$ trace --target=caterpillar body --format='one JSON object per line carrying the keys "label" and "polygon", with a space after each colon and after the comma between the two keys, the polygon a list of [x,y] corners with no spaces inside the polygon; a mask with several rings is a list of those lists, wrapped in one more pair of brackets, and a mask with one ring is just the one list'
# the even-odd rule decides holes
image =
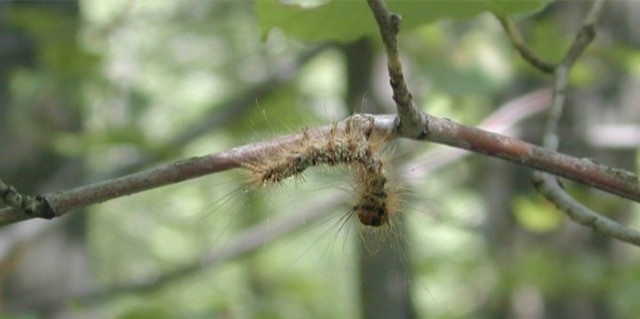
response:
{"label": "caterpillar body", "polygon": [[337,125],[333,125],[326,136],[314,135],[305,129],[299,143],[272,156],[262,158],[244,166],[251,171],[253,184],[263,186],[267,186],[277,184],[291,177],[300,177],[306,169],[316,166],[332,166],[342,165],[346,166],[352,178],[356,202],[351,208],[362,224],[377,227],[389,224],[389,217],[393,212],[389,208],[398,209],[397,196],[389,193],[394,189],[389,187],[386,175],[385,162],[382,155],[385,138],[378,136],[373,136],[371,129],[363,128],[362,121],[356,121],[353,116],[345,122],[345,126],[341,130]]}

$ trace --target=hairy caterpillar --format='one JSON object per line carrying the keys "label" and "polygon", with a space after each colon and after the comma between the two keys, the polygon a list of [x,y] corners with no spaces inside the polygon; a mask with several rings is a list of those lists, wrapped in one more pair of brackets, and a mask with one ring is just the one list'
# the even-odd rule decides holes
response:
{"label": "hairy caterpillar", "polygon": [[263,186],[278,184],[288,178],[301,175],[307,168],[324,165],[329,166],[344,165],[349,169],[357,202],[351,208],[362,224],[376,227],[388,224],[390,215],[400,208],[399,195],[394,193],[396,188],[389,186],[382,149],[386,141],[384,137],[373,135],[369,126],[362,125],[362,117],[358,116],[346,120],[344,130],[334,125],[326,136],[311,135],[306,129],[303,133],[303,137],[298,144],[269,158],[265,158],[249,163],[245,167],[251,171],[253,184]]}

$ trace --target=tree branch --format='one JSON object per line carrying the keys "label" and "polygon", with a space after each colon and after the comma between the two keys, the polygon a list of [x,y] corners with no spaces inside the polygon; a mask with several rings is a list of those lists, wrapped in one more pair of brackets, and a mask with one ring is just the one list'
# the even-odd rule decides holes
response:
{"label": "tree branch", "polygon": [[401,21],[401,17],[397,14],[390,12],[387,8],[383,0],[368,0],[368,4],[372,11],[379,28],[382,39],[386,50],[388,71],[390,78],[390,83],[393,90],[393,99],[396,104],[398,117],[397,120],[397,130],[401,136],[419,140],[425,137],[426,133],[422,129],[426,127],[427,116],[415,103],[411,94],[408,89],[405,81],[401,62],[399,56],[398,44],[397,37]]}
{"label": "tree branch", "polygon": [[[429,116],[428,125],[423,128],[428,133],[427,140],[499,158],[521,165],[555,174],[640,203],[640,188],[633,178],[620,179],[620,176],[632,176],[631,172],[625,172],[592,162],[588,160],[579,159],[521,141],[517,139],[456,123],[450,120]],[[146,190],[235,168],[290,147],[302,138],[303,134],[297,134],[259,143],[238,147],[225,152],[187,159],[165,166],[118,178],[66,191],[43,195],[58,217],[72,210],[108,200],[129,195]],[[398,117],[391,115],[357,115],[361,117],[372,118],[373,122],[361,121],[362,125],[373,125],[374,134],[382,134],[397,138],[393,131]],[[0,211],[0,226],[28,219],[34,218],[14,208],[5,208]],[[310,130],[308,134],[320,134],[328,137],[331,125]],[[344,129],[344,121],[337,128]]]}
{"label": "tree branch", "polygon": [[557,135],[558,122],[562,114],[566,99],[566,92],[569,80],[570,72],[575,62],[595,37],[595,24],[603,11],[606,0],[597,0],[594,3],[574,41],[563,59],[561,64],[554,69],[554,96],[551,110],[547,120],[547,125],[543,145],[549,149],[557,150],[559,142]]}
{"label": "tree branch", "polygon": [[[560,64],[553,68],[554,80],[554,90],[552,106],[547,119],[543,144],[549,150],[557,150],[559,145],[559,138],[557,134],[558,125],[566,100],[566,91],[568,86],[570,71],[577,60],[595,37],[595,25],[602,13],[606,0],[595,1],[574,41]],[[572,220],[589,227],[605,235],[633,244],[640,245],[640,232],[607,218],[583,205],[570,196],[559,184],[557,177],[547,173],[537,172],[531,177],[535,187],[546,198],[567,214]],[[613,177],[631,185],[638,185],[637,177],[634,173],[608,168],[611,172]],[[517,41],[513,40],[509,30],[509,24],[501,21],[514,45],[518,48]],[[539,67],[536,59],[529,59],[523,55],[525,60],[544,71],[548,71]]]}
{"label": "tree branch", "polygon": [[[0,226],[34,218],[53,218],[62,216],[69,211],[108,200],[133,194],[147,190],[235,168],[241,168],[244,164],[248,164],[295,146],[305,135],[301,133],[278,138],[268,141],[237,147],[225,152],[182,160],[165,166],[136,173],[122,177],[108,180],[62,192],[53,193],[37,196],[44,199],[46,204],[41,206],[50,209],[44,210],[33,209],[27,212],[19,207],[9,207],[0,209]],[[375,134],[381,134],[392,137],[395,117],[379,117],[373,128]],[[307,134],[320,135],[327,137],[333,126],[325,126],[307,131]],[[355,115],[350,118],[353,125],[371,125],[369,121],[359,120],[363,115]],[[348,119],[338,124],[337,129],[343,130]]]}
{"label": "tree branch", "polygon": [[[438,137],[438,132],[431,127],[423,132],[429,132],[429,140],[463,148],[512,161],[520,160],[524,165],[542,170],[548,173],[536,173],[533,177],[534,184],[546,197],[569,215],[574,220],[612,237],[635,244],[640,244],[640,233],[607,218],[590,210],[576,201],[561,188],[555,177],[550,174],[567,177],[578,182],[577,175],[586,174],[598,180],[597,185],[591,181],[579,182],[637,201],[638,184],[637,176],[633,173],[603,166],[596,163],[576,162],[562,154],[550,152],[517,140],[489,134],[480,130],[459,125],[451,122],[449,127],[442,127],[448,133]],[[575,62],[595,36],[595,25],[602,13],[606,0],[595,1],[574,41],[560,64],[556,66],[539,58],[525,43],[521,34],[516,25],[506,16],[495,14],[503,27],[513,45],[524,59],[543,73],[554,73],[554,91],[552,107],[548,117],[543,144],[547,149],[555,151],[558,147],[559,139],[556,133],[559,119],[566,100],[566,92],[570,72]],[[387,51],[389,62],[389,71],[394,92],[394,100],[398,103],[393,71],[402,69],[397,59],[397,44],[396,37],[398,29],[393,23],[394,14],[389,13],[381,1],[368,1],[376,17]],[[628,189],[630,193],[624,194],[615,189],[619,186]],[[474,143],[466,144],[473,134],[479,134],[472,139]],[[539,152],[541,156],[522,156]],[[431,117],[427,115],[427,123],[431,125]]]}
{"label": "tree branch", "polygon": [[561,210],[565,212],[571,219],[578,223],[591,228],[600,233],[640,247],[640,232],[629,227],[624,226],[617,222],[597,213],[578,202],[565,191],[559,183],[557,177],[546,173],[536,172],[533,179],[534,185],[538,191]]}

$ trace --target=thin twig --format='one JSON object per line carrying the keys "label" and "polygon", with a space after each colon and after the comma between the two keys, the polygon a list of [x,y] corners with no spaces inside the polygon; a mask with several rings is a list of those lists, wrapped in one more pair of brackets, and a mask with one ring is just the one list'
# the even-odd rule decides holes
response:
{"label": "thin twig", "polygon": [[426,127],[425,122],[428,119],[425,114],[415,103],[405,81],[401,62],[399,57],[398,42],[397,36],[400,28],[401,18],[398,14],[390,12],[387,8],[383,0],[368,0],[368,3],[373,13],[379,28],[382,39],[386,50],[388,71],[390,78],[390,83],[393,90],[393,98],[397,107],[398,120],[396,129],[402,136],[413,139],[422,139],[428,134],[420,129]]}
{"label": "thin twig", "polygon": [[570,68],[571,68],[579,56],[580,56],[595,37],[595,25],[601,17],[605,4],[608,0],[596,0],[594,3],[586,17],[582,27],[576,36],[576,38],[563,60],[562,64]]}
{"label": "thin twig", "polygon": [[513,46],[514,46],[521,56],[534,67],[542,71],[542,72],[550,74],[554,72],[555,67],[552,63],[545,61],[536,54],[524,41],[523,37],[516,24],[507,16],[493,13],[501,24]]}
{"label": "thin twig", "polygon": [[590,227],[601,234],[615,238],[635,245],[640,247],[640,232],[629,227],[627,227],[596,212],[578,202],[565,191],[558,182],[558,178],[547,173],[535,172],[533,180],[537,190],[550,201],[558,206],[559,209],[567,213],[568,216],[577,223]]}
{"label": "thin twig", "polygon": [[[560,142],[557,133],[558,125],[566,100],[566,92],[568,84],[570,71],[575,63],[595,36],[595,25],[602,13],[606,0],[599,0],[594,3],[574,41],[559,65],[555,66],[542,60],[525,44],[519,31],[513,22],[505,16],[496,15],[514,46],[526,61],[543,72],[554,74],[554,90],[552,107],[548,115],[543,143],[546,148],[552,150],[557,150]],[[532,179],[537,189],[549,200],[555,204],[573,220],[581,224],[588,226],[601,233],[636,245],[640,244],[640,232],[631,229],[605,217],[591,210],[574,199],[561,187],[556,177],[546,173],[536,172]],[[617,176],[621,180],[637,184],[637,178],[634,174],[627,172],[622,172]]]}
{"label": "thin twig", "polygon": [[[636,245],[640,246],[640,232],[629,227],[623,225],[600,214],[581,204],[569,195],[560,185],[556,176],[541,172],[536,172],[532,179],[537,189],[550,201],[555,204],[573,220],[581,224],[589,227],[605,235]],[[595,25],[602,13],[606,0],[595,1],[575,39],[562,61],[554,70],[554,93],[552,107],[548,116],[543,145],[550,150],[557,150],[559,145],[559,138],[557,134],[558,123],[562,114],[566,99],[566,92],[569,80],[570,71],[577,60],[595,37]],[[619,180],[638,185],[637,177],[633,173],[622,171],[615,175],[615,169],[610,169]]]}
{"label": "thin twig", "polygon": [[543,145],[548,148],[555,150],[558,148],[559,140],[557,133],[558,122],[562,114],[566,99],[566,92],[569,80],[570,72],[575,62],[595,37],[595,24],[602,13],[606,0],[597,0],[593,5],[586,18],[574,41],[563,59],[561,64],[556,67],[554,71],[554,97],[551,110],[547,120],[547,124]]}

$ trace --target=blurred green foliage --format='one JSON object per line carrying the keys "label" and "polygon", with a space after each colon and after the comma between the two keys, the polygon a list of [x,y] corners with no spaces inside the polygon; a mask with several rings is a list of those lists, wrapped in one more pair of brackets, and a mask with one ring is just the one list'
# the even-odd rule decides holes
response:
{"label": "blurred green foliage", "polygon": [[[336,40],[341,41],[352,41],[363,36],[372,36],[377,39],[378,28],[365,1],[328,1],[310,4],[306,1],[294,2],[288,1],[284,3],[276,0],[256,1],[256,7],[259,24],[264,37],[272,27],[280,28],[289,36],[306,41]],[[403,19],[402,26],[404,30],[409,30],[422,25],[448,18],[460,19],[469,18],[488,11],[504,14],[528,13],[540,10],[546,4],[547,0],[523,1],[479,0],[441,1],[388,1],[389,9],[401,15]]]}

